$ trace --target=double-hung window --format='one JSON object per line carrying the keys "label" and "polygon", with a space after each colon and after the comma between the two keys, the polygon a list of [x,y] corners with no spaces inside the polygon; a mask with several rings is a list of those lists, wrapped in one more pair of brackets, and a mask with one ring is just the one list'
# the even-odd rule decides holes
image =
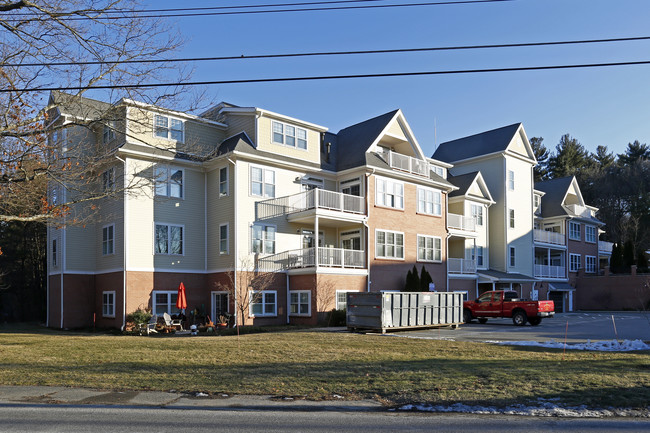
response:
{"label": "double-hung window", "polygon": [[339,310],[346,310],[347,306],[347,293],[350,291],[344,290],[337,290],[336,293],[336,309]]}
{"label": "double-hung window", "polygon": [[221,255],[225,255],[229,254],[229,245],[228,236],[229,230],[229,226],[226,222],[226,224],[221,224],[219,228],[219,250]]}
{"label": "double-hung window", "polygon": [[249,314],[253,317],[276,316],[277,306],[277,296],[276,291],[265,290],[261,291],[249,291],[250,301],[249,305],[250,307]]}
{"label": "double-hung window", "polygon": [[516,265],[516,248],[514,247],[509,247],[509,266],[511,267],[515,267]]}
{"label": "double-hung window", "polygon": [[274,198],[275,196],[275,173],[273,170],[257,167],[251,167],[250,173],[251,179],[251,195],[263,197]]}
{"label": "double-hung window", "polygon": [[514,171],[510,170],[508,172],[508,189],[511,190],[511,191],[515,189],[515,175]]}
{"label": "double-hung window", "polygon": [[180,313],[180,309],[177,308],[176,305],[178,295],[178,291],[153,291],[152,296],[152,314],[162,316],[165,312],[171,315]]}
{"label": "double-hung window", "polygon": [[418,197],[418,212],[426,214],[440,216],[441,214],[441,192],[431,189],[418,187],[417,191]]}
{"label": "double-hung window", "polygon": [[299,291],[290,291],[290,314],[300,316],[311,316],[311,292],[308,290],[301,290]]}
{"label": "double-hung window", "polygon": [[307,131],[301,128],[275,121],[272,121],[272,131],[273,129],[272,138],[273,142],[301,149],[307,149]]}
{"label": "double-hung window", "polygon": [[483,226],[483,207],[482,205],[478,205],[472,204],[471,207],[471,214],[475,221],[476,225],[481,226]]}
{"label": "double-hung window", "polygon": [[103,143],[106,144],[110,142],[116,138],[114,123],[110,122],[108,124],[103,126]]}
{"label": "double-hung window", "polygon": [[588,242],[592,243],[596,243],[597,240],[596,235],[596,227],[587,225],[585,225],[585,241]]}
{"label": "double-hung window", "polygon": [[156,223],[155,226],[155,241],[154,250],[155,254],[182,255],[184,251],[183,226],[179,225],[161,224]]}
{"label": "double-hung window", "polygon": [[224,167],[219,170],[219,194],[220,196],[224,196],[228,195],[228,167]]}
{"label": "double-hung window", "polygon": [[111,167],[102,173],[102,192],[110,192],[115,190],[115,168]]}
{"label": "double-hung window", "polygon": [[581,267],[581,255],[579,254],[575,254],[571,253],[569,259],[569,271],[573,272],[577,272]]}
{"label": "double-hung window", "polygon": [[509,212],[509,227],[514,229],[515,227],[515,211],[514,209],[510,209]]}
{"label": "double-hung window", "polygon": [[114,224],[113,224],[102,227],[102,255],[110,255],[114,254],[114,232],[115,228]]}
{"label": "double-hung window", "polygon": [[183,198],[184,196],[183,180],[184,176],[184,170],[179,168],[170,167],[162,165],[158,165],[154,167],[154,172],[155,194],[158,196],[166,196],[176,198]]}
{"label": "double-hung window", "polygon": [[376,193],[376,201],[377,205],[382,206],[390,207],[398,209],[404,209],[404,187],[403,183],[383,178],[377,178]]}
{"label": "double-hung window", "polygon": [[160,115],[155,115],[154,126],[154,135],[157,137],[183,142],[184,136],[184,121],[166,116]]}
{"label": "double-hung window", "polygon": [[275,254],[276,227],[274,226],[258,224],[254,224],[252,227],[252,253]]}
{"label": "double-hung window", "polygon": [[102,317],[115,317],[115,291],[103,291],[102,294]]}
{"label": "double-hung window", "polygon": [[376,230],[376,256],[379,258],[400,259],[404,259],[404,235],[403,233],[384,230]]}
{"label": "double-hung window", "polygon": [[569,238],[573,240],[581,240],[581,234],[580,223],[570,221],[569,224]]}
{"label": "double-hung window", "polygon": [[417,238],[417,257],[418,261],[438,261],[438,262],[442,260],[442,246],[441,238],[437,237],[418,235]]}
{"label": "double-hung window", "polygon": [[476,261],[476,266],[479,267],[483,267],[484,253],[484,247],[481,246],[477,246],[475,252],[473,249],[472,252],[472,259]]}
{"label": "double-hung window", "polygon": [[596,268],[597,258],[594,256],[585,256],[585,272],[588,273],[594,273],[596,272]]}
{"label": "double-hung window", "polygon": [[51,258],[52,266],[55,267],[57,266],[57,239],[52,239],[52,245],[51,243],[52,249],[51,253],[52,251]]}

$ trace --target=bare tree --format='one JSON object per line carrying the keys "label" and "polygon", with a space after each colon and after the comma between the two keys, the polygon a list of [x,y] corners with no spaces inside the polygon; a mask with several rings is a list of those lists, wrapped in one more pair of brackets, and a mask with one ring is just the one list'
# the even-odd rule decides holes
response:
{"label": "bare tree", "polygon": [[326,316],[328,312],[336,307],[336,286],[333,281],[325,279],[320,279],[314,274],[314,282],[316,301],[317,314],[319,314],[319,321],[323,320],[324,316]]}
{"label": "bare tree", "polygon": [[[145,88],[140,86],[163,77],[182,83],[188,76],[187,71],[174,67],[180,63],[147,63],[147,61],[163,59],[179,46],[181,40],[164,21],[138,16],[138,2],[123,0],[36,0],[0,1],[0,27],[4,30],[0,39],[0,221],[52,221],[69,214],[75,203],[87,203],[86,210],[91,210],[95,201],[121,194],[123,189],[135,187],[117,182],[109,189],[98,187],[97,178],[106,168],[115,163],[115,146],[75,149],[70,147],[74,141],[67,136],[63,148],[60,140],[65,131],[77,125],[76,131],[94,138],[128,133],[119,122],[124,120],[119,101],[135,100],[171,108],[180,102],[183,87],[163,88]],[[63,123],[56,115],[63,111],[69,114]],[[49,89],[69,89],[67,93],[53,92],[51,98]],[[52,192],[55,187],[65,188],[67,194]],[[71,216],[66,223],[74,222],[79,216]],[[92,90],[100,86],[107,87],[102,90]]]}

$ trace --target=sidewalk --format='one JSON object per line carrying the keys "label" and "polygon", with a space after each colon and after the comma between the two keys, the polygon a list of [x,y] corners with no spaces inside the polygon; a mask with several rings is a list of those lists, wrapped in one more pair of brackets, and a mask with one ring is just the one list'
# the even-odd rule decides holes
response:
{"label": "sidewalk", "polygon": [[289,398],[265,396],[245,396],[221,394],[209,395],[202,393],[185,393],[173,391],[166,392],[152,391],[103,391],[80,388],[75,388],[40,386],[0,386],[0,405],[61,405],[76,406],[80,405],[103,406],[152,407],[176,409],[201,409],[214,410],[237,409],[311,411],[374,411],[383,410],[383,406],[379,403],[371,400],[351,401],[346,401],[342,398],[328,401],[312,401]]}

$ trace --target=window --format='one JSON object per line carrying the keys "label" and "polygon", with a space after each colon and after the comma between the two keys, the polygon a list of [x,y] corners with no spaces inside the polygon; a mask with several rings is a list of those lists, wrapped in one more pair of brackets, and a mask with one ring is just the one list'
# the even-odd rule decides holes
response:
{"label": "window", "polygon": [[219,248],[220,254],[224,255],[225,254],[229,254],[229,244],[228,240],[229,224],[221,224],[219,230]]}
{"label": "window", "polygon": [[53,239],[52,242],[52,266],[56,267],[57,265],[57,239]]}
{"label": "window", "polygon": [[417,238],[418,247],[417,252],[417,257],[418,261],[442,261],[441,255],[442,251],[441,246],[441,238],[437,237],[425,236],[418,235]]}
{"label": "window", "polygon": [[342,290],[337,290],[336,293],[336,309],[339,310],[346,310],[347,308],[347,295],[348,291]]}
{"label": "window", "polygon": [[275,197],[275,173],[273,170],[256,167],[251,167],[251,194],[257,196],[273,198]]}
{"label": "window", "polygon": [[594,256],[585,256],[585,272],[588,273],[594,273],[596,272],[596,268],[597,258]]}
{"label": "window", "polygon": [[252,225],[252,252],[254,253],[275,254],[275,240],[276,228],[277,227],[257,224]]}
{"label": "window", "polygon": [[430,165],[431,168],[434,173],[441,177],[446,178],[445,173],[445,169],[442,167],[434,165]]}
{"label": "window", "polygon": [[112,167],[102,173],[102,190],[105,192],[115,191],[115,169],[116,168]]}
{"label": "window", "polygon": [[581,262],[581,258],[580,254],[570,254],[569,269],[569,271],[573,272],[577,272],[580,268]]}
{"label": "window", "polygon": [[219,195],[222,196],[227,196],[228,194],[228,167],[224,167],[219,170]]}
{"label": "window", "polygon": [[417,188],[418,200],[418,212],[432,215],[441,216],[441,195],[440,191],[422,188]]}
{"label": "window", "polygon": [[159,315],[163,315],[165,312],[171,315],[178,314],[180,313],[180,309],[176,308],[176,305],[178,293],[177,291],[153,291],[152,296],[152,314]]}
{"label": "window", "polygon": [[307,131],[304,129],[274,121],[272,124],[272,128],[273,132],[272,137],[273,142],[288,145],[286,146],[296,147],[300,149],[307,149]]}
{"label": "window", "polygon": [[596,235],[596,227],[592,226],[585,225],[585,241],[588,242],[592,243],[596,243],[597,240]]}
{"label": "window", "polygon": [[541,197],[538,195],[534,195],[534,208],[536,208],[537,209],[540,205],[540,201]]}
{"label": "window", "polygon": [[516,248],[514,247],[510,247],[509,250],[509,266],[511,267],[515,267],[516,265]]}
{"label": "window", "polygon": [[404,209],[404,187],[402,183],[386,179],[378,178],[377,179],[376,204],[380,206],[385,206],[400,209]]}
{"label": "window", "polygon": [[472,259],[476,261],[476,266],[478,267],[482,267],[484,262],[483,263],[484,253],[484,248],[481,246],[477,246],[475,252],[473,249],[472,252]]}
{"label": "window", "polygon": [[250,291],[250,306],[249,315],[253,317],[276,316],[276,291],[268,291]]}
{"label": "window", "polygon": [[184,251],[183,226],[177,225],[155,224],[155,254],[182,255]]}
{"label": "window", "polygon": [[163,165],[159,165],[154,168],[154,172],[155,194],[158,196],[165,196],[179,198],[183,198],[183,180],[184,174],[182,169],[169,167]]}
{"label": "window", "polygon": [[115,291],[104,291],[102,294],[103,301],[102,302],[102,317],[115,317]]}
{"label": "window", "polygon": [[103,126],[103,143],[106,144],[110,142],[115,139],[116,135],[115,136],[114,124],[110,121],[109,124]]}
{"label": "window", "polygon": [[574,222],[569,222],[569,238],[573,240],[581,240],[580,225],[580,223]]}
{"label": "window", "polygon": [[166,116],[160,115],[155,115],[154,134],[157,137],[183,142],[184,130],[184,121]]}
{"label": "window", "polygon": [[403,259],[404,257],[404,237],[403,233],[393,232],[392,231],[376,230],[376,257],[380,258]]}
{"label": "window", "polygon": [[514,209],[510,209],[509,212],[509,227],[514,229],[515,227],[515,213]]}
{"label": "window", "polygon": [[476,223],[476,225],[481,226],[483,225],[483,207],[482,205],[478,205],[472,204],[471,207],[471,214],[474,219]]}
{"label": "window", "polygon": [[114,254],[114,225],[103,226],[102,233],[102,255],[110,255]]}
{"label": "window", "polygon": [[514,171],[510,170],[508,172],[508,189],[510,190],[514,190],[515,186],[515,175]]}
{"label": "window", "polygon": [[307,316],[311,315],[310,309],[311,305],[311,291],[290,291],[290,314],[292,315]]}

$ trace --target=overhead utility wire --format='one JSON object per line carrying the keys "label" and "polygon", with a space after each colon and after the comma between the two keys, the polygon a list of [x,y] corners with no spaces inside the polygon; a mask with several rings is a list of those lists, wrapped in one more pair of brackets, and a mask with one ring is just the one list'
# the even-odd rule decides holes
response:
{"label": "overhead utility wire", "polygon": [[229,56],[186,58],[129,60],[121,61],[117,60],[111,61],[103,61],[32,63],[0,64],[5,67],[35,67],[58,66],[85,65],[118,64],[157,63],[188,62],[260,59],[324,56],[382,54],[420,52],[485,49],[527,47],[580,44],[584,44],[650,40],[650,36],[581,40],[534,42],[503,44],[454,46],[391,49],[348,51],[316,52],[273,54]]}
{"label": "overhead utility wire", "polygon": [[[282,9],[251,10],[243,11],[211,12],[187,13],[180,13],[159,15],[115,16],[102,16],[99,14],[96,16],[62,16],[57,19],[60,21],[94,20],[92,21],[113,20],[129,19],[138,18],[160,18],[183,17],[210,16],[238,15],[295,12],[303,12],[345,10],[388,8],[415,7],[420,6],[435,6],[448,5],[471,4],[509,2],[517,0],[462,0],[458,1],[444,1],[417,3],[378,5],[344,6],[332,7],[322,7],[304,8]],[[11,22],[20,21],[18,18],[5,20]]]}
{"label": "overhead utility wire", "polygon": [[289,77],[250,79],[206,81],[180,83],[176,82],[170,83],[159,83],[124,85],[105,85],[77,86],[12,89],[0,88],[0,93],[21,92],[59,91],[78,90],[147,88],[160,87],[240,84],[303,81],[312,81],[361,78],[379,78],[413,76],[423,76],[502,72],[569,69],[645,65],[650,65],[650,60],[639,61],[583,64],[516,67],[457,70],[406,72],[344,75]]}

